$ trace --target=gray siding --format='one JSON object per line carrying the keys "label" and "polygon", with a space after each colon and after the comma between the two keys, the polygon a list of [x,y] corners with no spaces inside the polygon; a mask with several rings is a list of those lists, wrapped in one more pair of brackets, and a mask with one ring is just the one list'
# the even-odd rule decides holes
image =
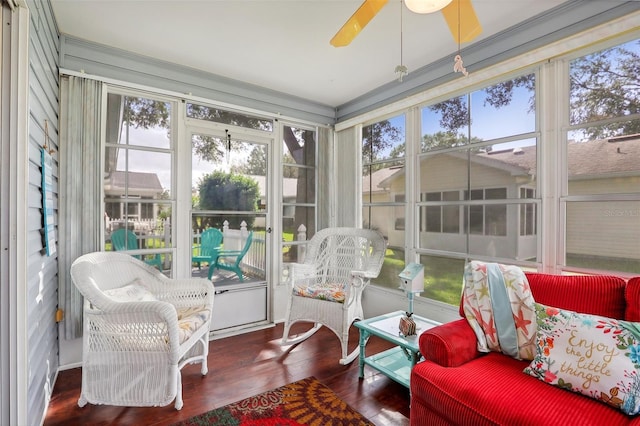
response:
{"label": "gray siding", "polygon": [[28,382],[27,421],[29,425],[39,425],[46,410],[58,366],[58,329],[54,318],[58,306],[57,281],[58,272],[57,255],[47,256],[43,249],[41,230],[43,226],[41,180],[41,149],[45,142],[45,121],[48,127],[49,145],[55,150],[52,154],[54,182],[53,182],[55,221],[57,226],[58,162],[58,97],[59,90],[58,77],[59,36],[52,10],[48,1],[26,0],[30,12],[29,45],[29,100],[28,179],[27,196],[28,202],[27,257],[27,296]]}

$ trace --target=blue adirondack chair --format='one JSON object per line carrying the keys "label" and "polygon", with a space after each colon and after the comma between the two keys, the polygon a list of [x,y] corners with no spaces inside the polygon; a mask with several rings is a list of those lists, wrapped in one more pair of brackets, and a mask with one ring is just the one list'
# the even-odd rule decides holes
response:
{"label": "blue adirondack chair", "polygon": [[[122,228],[117,230],[112,233],[111,238],[112,246],[115,251],[134,250],[139,249],[138,239],[136,235],[130,230]],[[156,254],[152,255],[133,255],[133,257],[144,261],[144,262],[157,268],[161,271],[163,270],[163,263],[160,254]]]}
{"label": "blue adirondack chair", "polygon": [[253,231],[251,231],[248,236],[244,246],[241,250],[220,250],[213,268],[217,268],[234,272],[238,277],[241,282],[243,282],[243,275],[240,266],[243,259],[252,243]]}
{"label": "blue adirondack chair", "polygon": [[202,262],[206,262],[209,266],[208,277],[210,280],[212,277],[215,263],[216,263],[223,239],[223,235],[221,231],[215,228],[207,228],[201,235],[199,246],[194,247],[194,252],[192,255],[192,263],[197,263],[199,270]]}

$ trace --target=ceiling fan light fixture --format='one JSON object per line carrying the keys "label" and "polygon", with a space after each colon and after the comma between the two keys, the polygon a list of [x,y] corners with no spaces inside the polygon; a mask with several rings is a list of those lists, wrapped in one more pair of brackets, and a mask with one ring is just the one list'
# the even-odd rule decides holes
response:
{"label": "ceiling fan light fixture", "polygon": [[436,12],[442,9],[448,5],[453,0],[404,0],[406,5],[409,10],[415,13],[424,14]]}

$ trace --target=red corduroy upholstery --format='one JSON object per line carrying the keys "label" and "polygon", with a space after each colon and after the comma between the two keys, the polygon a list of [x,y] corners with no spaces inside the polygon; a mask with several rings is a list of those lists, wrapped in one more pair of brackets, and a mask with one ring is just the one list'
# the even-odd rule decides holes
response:
{"label": "red corduroy upholstery", "polygon": [[[411,377],[411,409],[410,422],[412,426],[455,425],[459,426],[496,425],[540,426],[563,425],[585,426],[590,425],[640,425],[640,415],[632,417],[593,399],[551,386],[522,372],[530,361],[520,361],[499,353],[480,354],[477,350],[475,335],[464,318],[431,329],[421,335],[419,344],[425,360],[414,367]],[[631,279],[628,284],[622,278],[611,276],[566,276],[532,273],[526,273],[535,301],[548,305],[580,312],[640,322],[640,277]]]}
{"label": "red corduroy upholstery", "polygon": [[533,273],[526,273],[535,302],[567,310],[619,319],[625,319],[625,279],[613,276],[568,276]]}
{"label": "red corduroy upholstery", "polygon": [[604,404],[574,393],[551,386],[521,372],[530,362],[517,360],[498,353],[488,353],[460,367],[443,367],[429,361],[416,364],[411,380],[411,426],[442,424],[477,426],[491,425],[544,426],[592,426],[640,424],[640,418],[630,417]]}
{"label": "red corduroy upholstery", "polygon": [[636,322],[640,322],[640,277],[634,277],[629,280],[625,289],[626,310],[625,315],[625,320]]}
{"label": "red corduroy upholstery", "polygon": [[421,352],[425,358],[445,367],[453,367],[461,365],[479,356],[480,352],[477,350],[476,337],[466,319],[460,319],[435,328],[420,335],[419,345]]}

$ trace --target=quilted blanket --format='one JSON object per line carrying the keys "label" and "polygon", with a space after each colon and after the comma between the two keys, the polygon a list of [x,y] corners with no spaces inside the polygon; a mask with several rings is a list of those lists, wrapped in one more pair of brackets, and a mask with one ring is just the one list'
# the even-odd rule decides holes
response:
{"label": "quilted blanket", "polygon": [[533,297],[526,277],[522,270],[516,266],[476,261],[469,261],[465,268],[462,301],[464,314],[477,337],[478,350],[482,352],[494,351],[503,353],[517,359],[532,360],[535,354],[536,316]]}

